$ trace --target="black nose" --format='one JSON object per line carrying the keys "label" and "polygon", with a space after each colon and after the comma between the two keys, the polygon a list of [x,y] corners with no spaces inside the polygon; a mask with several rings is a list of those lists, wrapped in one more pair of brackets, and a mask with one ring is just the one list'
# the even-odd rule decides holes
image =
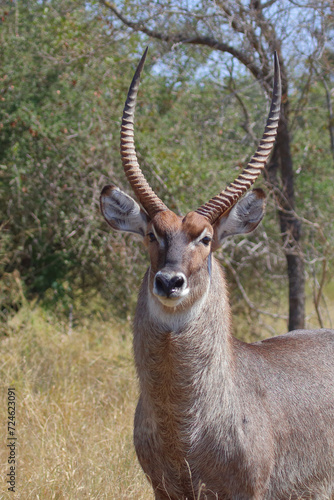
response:
{"label": "black nose", "polygon": [[176,294],[181,291],[185,284],[185,277],[182,273],[171,276],[168,274],[158,273],[155,278],[155,285],[158,295],[168,297],[174,292]]}

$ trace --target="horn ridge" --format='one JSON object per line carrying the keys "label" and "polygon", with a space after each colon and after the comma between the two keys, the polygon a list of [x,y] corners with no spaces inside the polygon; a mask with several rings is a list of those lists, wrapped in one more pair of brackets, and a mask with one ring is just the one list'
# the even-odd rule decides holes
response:
{"label": "horn ridge", "polygon": [[134,139],[134,118],[138,89],[139,89],[140,77],[145,61],[148,49],[147,47],[138,65],[129,89],[126,101],[124,106],[121,127],[121,137],[120,146],[122,162],[125,174],[133,190],[140,202],[151,218],[160,211],[167,210],[167,207],[154,192],[148,183],[139,165],[135,148]]}
{"label": "horn ridge", "polygon": [[238,177],[221,192],[195,211],[204,216],[213,224],[221,214],[230,209],[251,186],[261,173],[265,166],[273,147],[277,133],[280,114],[281,98],[281,81],[279,63],[277,52],[275,50],[274,57],[274,83],[273,92],[270,109],[265,128],[262,138],[256,151],[247,165]]}

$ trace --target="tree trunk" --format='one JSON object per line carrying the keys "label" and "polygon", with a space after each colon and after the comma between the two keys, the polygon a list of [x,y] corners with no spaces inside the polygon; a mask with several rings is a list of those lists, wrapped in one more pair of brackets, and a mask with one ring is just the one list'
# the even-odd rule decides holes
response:
{"label": "tree trunk", "polygon": [[[289,131],[287,126],[288,100],[282,106],[282,116],[280,122],[276,143],[271,160],[266,170],[269,182],[274,187],[279,206],[278,211],[283,242],[283,250],[286,256],[289,287],[289,319],[288,326],[289,330],[301,329],[304,328],[305,307],[305,288],[304,259],[300,245],[301,229],[301,223],[294,211],[294,183]],[[282,187],[279,187],[277,176],[278,169],[281,173]]]}

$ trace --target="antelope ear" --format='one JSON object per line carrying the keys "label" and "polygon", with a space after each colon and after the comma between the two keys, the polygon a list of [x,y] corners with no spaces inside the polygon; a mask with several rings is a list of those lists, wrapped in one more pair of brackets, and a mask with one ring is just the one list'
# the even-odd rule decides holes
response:
{"label": "antelope ear", "polygon": [[228,236],[232,235],[249,233],[257,227],[263,218],[265,206],[265,192],[261,189],[254,189],[244,197],[228,212],[222,215],[214,224],[214,235],[212,249],[215,250],[221,245],[223,239]]}
{"label": "antelope ear", "polygon": [[146,233],[146,230],[149,218],[136,201],[117,187],[113,185],[107,185],[102,190],[100,197],[100,205],[102,214],[108,223],[113,229],[123,231],[139,234],[144,237]]}

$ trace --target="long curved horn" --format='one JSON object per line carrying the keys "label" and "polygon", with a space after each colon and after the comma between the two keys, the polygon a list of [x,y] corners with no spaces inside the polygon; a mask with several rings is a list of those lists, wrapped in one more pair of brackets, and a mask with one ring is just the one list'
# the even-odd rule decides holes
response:
{"label": "long curved horn", "polygon": [[196,212],[204,216],[213,224],[219,216],[231,208],[256,180],[265,166],[274,144],[277,133],[279,119],[280,115],[281,97],[281,81],[279,63],[276,51],[274,54],[274,86],[270,110],[263,136],[255,153],[248,164],[239,176],[231,183],[219,194],[197,209]]}
{"label": "long curved horn", "polygon": [[121,128],[121,156],[124,170],[127,178],[134,192],[138,198],[141,204],[145,209],[151,218],[160,211],[167,210],[167,206],[163,203],[150,187],[141,170],[137,158],[134,142],[134,118],[137,95],[140,81],[140,77],[145,61],[148,48],[147,47],[144,53],[137,68],[129,89],[123,112]]}

